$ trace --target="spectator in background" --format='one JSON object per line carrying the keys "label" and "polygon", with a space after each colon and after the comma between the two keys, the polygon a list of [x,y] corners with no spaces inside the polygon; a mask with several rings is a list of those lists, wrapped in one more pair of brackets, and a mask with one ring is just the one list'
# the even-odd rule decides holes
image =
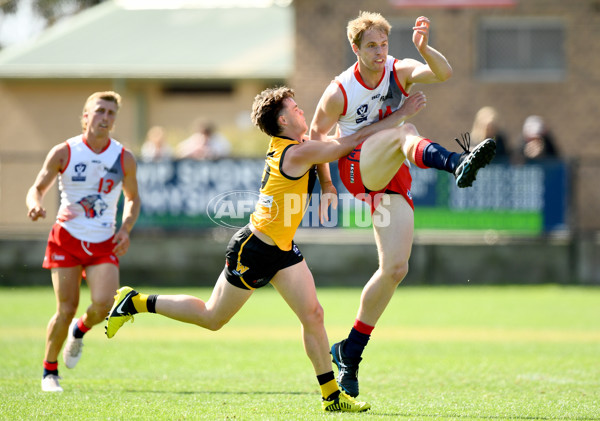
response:
{"label": "spectator in background", "polygon": [[157,161],[169,159],[173,158],[173,151],[166,141],[165,131],[163,127],[159,126],[154,126],[149,129],[141,149],[141,157],[144,162]]}
{"label": "spectator in background", "polygon": [[531,115],[525,119],[522,131],[521,142],[519,149],[518,163],[526,163],[546,159],[550,159],[558,157],[558,153],[555,147],[553,137],[547,127],[542,117],[535,115]]}
{"label": "spectator in background", "polygon": [[490,106],[483,106],[476,114],[470,134],[475,146],[487,138],[493,138],[496,142],[496,159],[508,159],[509,156],[508,143],[505,133],[500,129],[498,113],[496,109]]}
{"label": "spectator in background", "polygon": [[179,143],[177,147],[176,154],[177,158],[182,159],[194,159],[198,160],[211,159],[217,159],[229,156],[231,150],[231,146],[228,140],[216,132],[214,124],[197,120],[194,125],[196,128],[194,132],[191,136]]}

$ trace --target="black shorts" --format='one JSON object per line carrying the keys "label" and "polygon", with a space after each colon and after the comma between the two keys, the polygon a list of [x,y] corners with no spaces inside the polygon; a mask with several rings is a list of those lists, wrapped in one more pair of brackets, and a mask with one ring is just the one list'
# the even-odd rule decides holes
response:
{"label": "black shorts", "polygon": [[256,237],[251,231],[249,226],[245,226],[232,237],[227,247],[226,254],[226,265],[224,271],[227,281],[234,286],[244,289],[255,289],[267,285],[279,270],[292,266],[303,261],[303,257],[296,244],[292,241],[292,250],[284,251],[274,245],[268,245]]}

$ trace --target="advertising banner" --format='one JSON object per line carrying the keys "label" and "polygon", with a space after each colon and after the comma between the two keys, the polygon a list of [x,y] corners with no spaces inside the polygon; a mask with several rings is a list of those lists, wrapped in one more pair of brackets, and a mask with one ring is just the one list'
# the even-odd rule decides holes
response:
{"label": "advertising banner", "polygon": [[[413,180],[411,192],[415,205],[415,229],[434,230],[499,230],[527,234],[536,234],[567,228],[568,196],[568,173],[566,164],[557,161],[517,166],[506,164],[492,164],[482,170],[471,188],[460,189],[455,186],[453,176],[444,172],[410,167]],[[138,162],[138,179],[143,207],[135,229],[153,228],[182,230],[220,227],[237,228],[246,224],[258,198],[258,191],[265,163],[263,159],[224,159],[213,161],[190,161]],[[321,224],[318,215],[320,197],[318,182],[301,227],[370,228],[372,220],[368,206],[352,197],[340,182],[336,162],[330,164],[333,182],[338,191],[338,210],[329,216],[331,221]]]}

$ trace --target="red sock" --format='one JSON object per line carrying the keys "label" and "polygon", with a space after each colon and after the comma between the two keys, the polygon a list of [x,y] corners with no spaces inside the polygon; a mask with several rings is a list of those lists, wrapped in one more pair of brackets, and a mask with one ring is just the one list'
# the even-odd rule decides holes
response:
{"label": "red sock", "polygon": [[374,327],[366,324],[357,319],[356,319],[353,328],[360,333],[367,335],[371,335],[372,331],[373,331]]}
{"label": "red sock", "polygon": [[82,321],[82,319],[80,318],[77,323],[77,328],[83,333],[89,332],[88,331],[92,328],[85,326],[85,325]]}
{"label": "red sock", "polygon": [[43,368],[49,371],[56,371],[58,368],[58,362],[49,362],[45,360],[43,362]]}
{"label": "red sock", "polygon": [[426,147],[431,143],[432,143],[431,140],[423,138],[419,143],[418,143],[416,148],[414,160],[415,160],[415,164],[420,168],[430,168],[424,164],[423,159],[423,153]]}

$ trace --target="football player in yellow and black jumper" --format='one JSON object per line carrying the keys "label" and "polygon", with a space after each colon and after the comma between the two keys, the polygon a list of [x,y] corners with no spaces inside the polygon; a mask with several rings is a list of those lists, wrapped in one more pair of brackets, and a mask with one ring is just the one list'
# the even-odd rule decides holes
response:
{"label": "football player in yellow and black jumper", "polygon": [[[304,258],[293,240],[296,231],[304,215],[316,177],[316,166],[335,160],[350,153],[361,141],[374,132],[394,127],[421,109],[425,102],[423,94],[416,95],[394,114],[378,123],[367,127],[351,136],[339,139],[330,139],[326,142],[307,140],[304,136],[308,129],[304,114],[294,100],[294,91],[287,87],[265,89],[253,101],[252,122],[271,138],[257,204],[248,224],[233,236],[227,247],[225,267],[217,281],[211,296],[206,302],[189,295],[144,295],[129,287],[119,288],[107,320],[106,333],[109,338],[113,337],[119,328],[136,313],[150,312],[215,331],[224,326],[241,308],[256,289],[271,283],[296,314],[302,325],[304,347],[313,367],[322,392],[322,408],[326,411],[361,412],[370,409],[369,403],[357,401],[340,390],[334,376],[329,353],[328,337],[324,325],[324,312],[317,298],[314,280]],[[332,180],[320,180],[322,187]]]}

